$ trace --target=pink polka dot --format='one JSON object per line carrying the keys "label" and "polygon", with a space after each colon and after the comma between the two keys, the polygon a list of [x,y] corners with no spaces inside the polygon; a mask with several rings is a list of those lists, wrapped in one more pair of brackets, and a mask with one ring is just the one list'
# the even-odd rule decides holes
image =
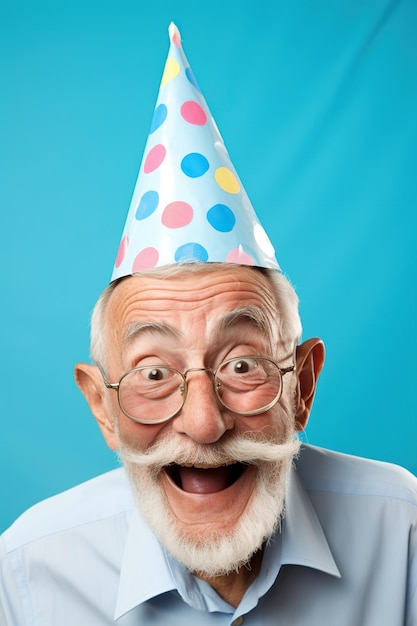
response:
{"label": "pink polka dot", "polygon": [[149,173],[153,171],[159,167],[163,161],[165,157],[166,153],[166,148],[161,144],[157,144],[149,151],[146,157],[144,164],[144,172]]}
{"label": "pink polka dot", "polygon": [[181,48],[181,41],[179,32],[176,30],[173,35],[172,40],[173,43],[179,48]]}
{"label": "pink polka dot", "polygon": [[250,256],[240,248],[235,248],[230,250],[226,257],[226,262],[239,264],[246,265],[254,265],[255,263],[252,257]]}
{"label": "pink polka dot", "polygon": [[193,208],[188,203],[181,201],[176,201],[167,205],[164,210],[162,216],[162,224],[168,228],[180,228],[189,224],[193,218]]}
{"label": "pink polka dot", "polygon": [[184,120],[191,124],[198,125],[202,125],[206,124],[207,120],[207,116],[204,110],[201,105],[194,101],[190,100],[183,103],[180,110],[182,116]]}
{"label": "pink polka dot", "polygon": [[132,273],[150,269],[156,266],[159,259],[159,253],[154,247],[148,247],[143,249],[137,254],[133,263],[132,269]]}
{"label": "pink polka dot", "polygon": [[124,259],[129,242],[129,239],[127,235],[124,235],[120,243],[116,258],[115,265],[117,269],[122,263]]}

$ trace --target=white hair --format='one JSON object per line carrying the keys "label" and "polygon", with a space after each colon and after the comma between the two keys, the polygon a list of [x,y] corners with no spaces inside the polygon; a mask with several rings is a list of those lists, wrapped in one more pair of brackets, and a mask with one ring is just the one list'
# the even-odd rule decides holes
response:
{"label": "white hair", "polygon": [[[301,337],[302,328],[298,308],[299,301],[295,291],[288,279],[281,273],[271,269],[254,267],[253,270],[260,272],[266,277],[274,296],[277,315],[274,321],[277,325],[279,336],[285,345],[291,348],[297,344]],[[93,362],[99,363],[105,367],[107,351],[107,339],[105,327],[105,319],[107,304],[113,292],[117,286],[124,278],[120,278],[110,284],[101,294],[93,310],[91,320],[91,331],[90,352]],[[146,276],[164,280],[186,273],[207,271],[209,269],[226,271],[237,266],[235,264],[221,263],[186,263],[166,266],[134,274],[134,276]]]}

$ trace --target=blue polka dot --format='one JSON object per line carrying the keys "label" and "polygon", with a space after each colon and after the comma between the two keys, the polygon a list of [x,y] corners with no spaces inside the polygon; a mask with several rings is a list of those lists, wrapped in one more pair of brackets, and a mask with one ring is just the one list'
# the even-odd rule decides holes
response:
{"label": "blue polka dot", "polygon": [[181,246],[176,250],[175,255],[175,261],[178,262],[196,261],[207,262],[208,258],[208,254],[206,249],[198,243],[194,243],[190,242]]}
{"label": "blue polka dot", "polygon": [[151,215],[156,209],[158,205],[159,199],[159,194],[155,191],[146,191],[142,196],[139,203],[135,216],[137,220],[141,220],[145,219]]}
{"label": "blue polka dot", "polygon": [[207,213],[207,220],[215,230],[222,232],[230,232],[233,228],[236,222],[236,220],[233,212],[228,206],[221,204],[217,204],[211,207]]}
{"label": "blue polka dot", "polygon": [[199,91],[200,91],[200,89],[196,79],[190,67],[187,67],[185,71],[186,76],[190,83]]}
{"label": "blue polka dot", "polygon": [[161,126],[165,120],[167,116],[167,108],[165,104],[160,104],[155,109],[152,121],[150,130],[150,134],[151,134]]}
{"label": "blue polka dot", "polygon": [[190,153],[183,158],[181,164],[181,168],[184,173],[189,177],[194,178],[202,176],[209,168],[209,163],[207,159],[202,154],[198,153]]}

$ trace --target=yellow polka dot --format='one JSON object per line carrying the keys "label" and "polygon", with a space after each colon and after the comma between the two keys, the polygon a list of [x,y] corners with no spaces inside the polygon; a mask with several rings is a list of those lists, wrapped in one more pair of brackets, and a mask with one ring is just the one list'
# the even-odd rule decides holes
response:
{"label": "yellow polka dot", "polygon": [[218,185],[225,191],[232,194],[237,194],[240,190],[240,186],[238,181],[236,177],[230,169],[226,167],[218,167],[214,174],[215,179]]}
{"label": "yellow polka dot", "polygon": [[180,72],[180,64],[176,59],[172,58],[168,58],[166,62],[161,82],[161,87],[177,76]]}

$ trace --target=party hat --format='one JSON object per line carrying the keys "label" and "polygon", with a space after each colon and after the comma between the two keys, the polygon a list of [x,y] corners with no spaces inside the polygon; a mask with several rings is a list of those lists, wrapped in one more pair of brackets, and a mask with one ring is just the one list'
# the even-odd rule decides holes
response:
{"label": "party hat", "polygon": [[231,162],[223,141],[183,51],[179,31],[172,22],[169,28],[170,46],[148,139],[113,271],[112,280],[156,267],[185,262],[225,262],[279,269],[272,244],[260,223],[240,180]]}

